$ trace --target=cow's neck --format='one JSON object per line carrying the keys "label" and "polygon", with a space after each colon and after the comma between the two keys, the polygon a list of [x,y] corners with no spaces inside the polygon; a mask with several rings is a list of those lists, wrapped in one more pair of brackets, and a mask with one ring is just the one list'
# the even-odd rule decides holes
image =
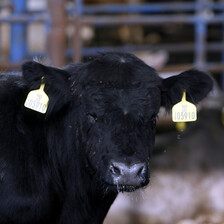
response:
{"label": "cow's neck", "polygon": [[[68,223],[74,223],[79,224],[90,223],[92,224],[96,223],[98,224],[102,223],[110,207],[117,196],[116,192],[109,191],[105,192],[105,189],[103,189],[102,183],[98,182],[97,177],[91,172],[91,168],[86,165],[86,160],[85,150],[81,148],[83,144],[80,144],[81,138],[77,129],[70,128],[71,125],[64,125],[64,126],[68,128],[62,128],[64,123],[66,124],[66,121],[62,121],[62,125],[57,121],[59,127],[52,130],[49,133],[55,141],[51,142],[50,151],[52,151],[51,155],[55,155],[57,160],[60,165],[62,177],[64,179],[65,189],[65,193],[63,201],[64,210],[67,211],[69,210],[69,217],[67,213],[61,215],[61,223],[67,223],[64,220],[69,218]],[[58,134],[59,130],[63,130],[64,131]],[[55,148],[60,149],[55,153]],[[67,152],[66,154],[63,152]]]}
{"label": "cow's neck", "polygon": [[[84,212],[82,218],[83,216],[83,220],[79,223],[92,223],[90,224],[98,223],[96,224],[102,223],[117,195],[117,193],[111,191],[107,192],[106,193],[104,188],[102,187],[102,183],[98,183],[95,178],[94,176],[93,178],[86,173],[85,178],[84,175],[82,179],[83,183],[83,187],[81,191],[80,193],[79,191],[80,198],[80,202],[82,206],[80,208],[80,214],[81,212],[86,211],[86,213]],[[84,196],[89,197],[83,200]]]}
{"label": "cow's neck", "polygon": [[92,217],[91,216],[88,223],[102,223],[109,210],[117,195],[117,193],[109,193],[106,195],[102,195],[102,192],[101,194],[95,195],[94,194],[90,200],[90,202]]}

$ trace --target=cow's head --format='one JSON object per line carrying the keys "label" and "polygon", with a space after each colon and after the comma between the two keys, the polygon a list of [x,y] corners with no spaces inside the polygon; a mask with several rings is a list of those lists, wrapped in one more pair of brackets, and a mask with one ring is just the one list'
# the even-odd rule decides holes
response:
{"label": "cow's head", "polygon": [[[50,83],[46,77],[46,89],[48,87],[50,98],[53,102],[50,106],[49,114],[62,109],[64,105],[72,103],[79,123],[79,130],[81,138],[81,150],[85,152],[86,162],[96,176],[104,183],[107,188],[117,191],[132,191],[149,183],[150,173],[149,175],[150,159],[153,150],[156,120],[159,108],[163,106],[169,109],[176,103],[181,100],[183,90],[187,90],[187,97],[190,102],[197,103],[205,97],[212,88],[212,82],[210,77],[204,73],[196,70],[189,70],[184,72],[179,75],[164,79],[160,78],[157,74],[155,70],[133,55],[124,53],[107,53],[99,56],[92,61],[75,65],[71,65],[61,70],[53,68],[47,67],[48,71],[46,75],[54,77]],[[23,73],[26,80],[26,70],[29,64],[25,64]],[[39,65],[42,70],[44,65]],[[54,89],[58,87],[56,92]]]}

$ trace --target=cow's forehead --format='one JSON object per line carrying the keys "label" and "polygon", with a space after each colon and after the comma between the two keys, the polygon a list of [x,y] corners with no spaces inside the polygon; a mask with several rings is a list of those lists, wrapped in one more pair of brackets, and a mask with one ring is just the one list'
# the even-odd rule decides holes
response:
{"label": "cow's forehead", "polygon": [[139,115],[140,116],[152,116],[157,114],[160,106],[160,92],[159,88],[154,87],[149,89],[142,88],[122,89],[98,88],[96,92],[95,86],[91,86],[93,87],[88,89],[83,96],[83,103],[86,107],[86,111],[93,111],[93,113],[99,115],[110,114],[114,112],[118,112],[118,113],[122,112],[124,114],[135,114],[135,117]]}
{"label": "cow's forehead", "polygon": [[81,67],[79,83],[82,89],[83,103],[88,109],[88,104],[91,110],[95,107],[97,111],[104,111],[108,109],[120,109],[125,112],[135,111],[135,113],[145,114],[147,110],[151,114],[156,114],[160,105],[160,94],[161,80],[155,70],[133,55],[127,54],[112,53],[101,56],[90,62],[86,63]]}
{"label": "cow's forehead", "polygon": [[142,88],[137,89],[119,90],[117,94],[114,94],[117,96],[115,102],[114,100],[114,105],[118,108],[123,109],[121,110],[125,113],[123,114],[129,113],[133,113],[140,114],[145,115],[143,114],[148,114],[152,115],[157,113],[159,109],[160,105],[160,91],[158,88],[154,87],[155,88],[145,89],[140,89]]}
{"label": "cow's forehead", "polygon": [[92,61],[86,64],[83,68],[84,75],[82,80],[84,84],[92,84],[101,86],[103,85],[108,87],[125,89],[126,88],[134,88],[138,85],[146,86],[146,88],[152,87],[160,85],[161,81],[155,70],[133,55],[129,54],[116,53],[107,54],[99,57]]}

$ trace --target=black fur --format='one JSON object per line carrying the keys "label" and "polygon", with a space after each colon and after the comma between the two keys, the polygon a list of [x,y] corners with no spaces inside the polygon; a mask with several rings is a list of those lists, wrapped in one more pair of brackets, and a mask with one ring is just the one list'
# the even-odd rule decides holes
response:
{"label": "black fur", "polygon": [[[179,75],[164,80],[159,77],[154,69],[148,66],[133,55],[124,53],[106,53],[89,62],[69,65],[62,69],[45,66],[35,62],[28,62],[23,65],[22,76],[0,76],[0,216],[0,224],[7,224],[38,224],[42,223],[51,224],[72,224],[101,223],[119,191],[132,191],[139,187],[147,185],[149,181],[149,165],[154,142],[155,119],[161,105],[169,108],[181,98],[182,91],[186,88],[190,100],[197,103],[206,96],[212,87],[212,81],[206,73],[190,70]],[[140,184],[136,185],[114,183],[111,174],[110,165],[113,160],[127,164],[136,164],[140,162],[146,164]],[[40,114],[23,106],[27,95],[30,90],[39,88],[42,76],[45,76],[46,92],[51,100],[46,115]]]}

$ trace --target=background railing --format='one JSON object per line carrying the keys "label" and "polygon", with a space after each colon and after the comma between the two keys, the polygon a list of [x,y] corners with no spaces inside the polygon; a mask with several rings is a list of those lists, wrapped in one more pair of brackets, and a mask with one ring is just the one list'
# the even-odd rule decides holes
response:
{"label": "background railing", "polygon": [[[81,0],[72,1],[58,0],[47,0],[45,8],[29,10],[26,3],[30,0],[17,0],[5,1],[0,4],[0,11],[7,9],[10,13],[0,16],[0,26],[7,23],[10,27],[10,45],[4,60],[0,56],[0,69],[5,70],[13,68],[18,68],[22,61],[36,56],[49,59],[51,65],[62,66],[71,61],[79,62],[86,57],[95,55],[100,51],[106,51],[113,50],[134,52],[139,51],[148,51],[153,52],[163,49],[171,55],[176,55],[173,60],[170,60],[160,71],[177,71],[194,66],[221,75],[217,80],[224,88],[224,79],[222,74],[224,70],[224,1],[213,1],[203,0],[171,2],[152,1],[139,4],[87,4]],[[190,27],[192,38],[182,40],[181,35],[178,41],[163,41],[155,43],[145,42],[140,43],[132,42],[124,42],[115,43],[111,40],[111,45],[102,43],[95,38],[88,43],[85,42],[81,34],[82,30],[86,25],[94,30],[98,30],[95,35],[104,35],[101,29],[115,30],[122,26],[126,26],[131,28],[135,26],[140,26],[143,31],[152,29],[162,30],[165,26],[168,30],[170,25],[176,31],[172,33],[175,36],[181,25],[184,37],[184,27]],[[30,51],[28,46],[27,35],[27,31],[31,24],[40,23],[44,26],[46,38],[45,48],[39,51]],[[216,40],[209,40],[210,30],[214,28],[218,32]],[[179,55],[189,54],[191,55],[189,60],[178,62]],[[72,30],[72,36],[68,37],[68,25]],[[0,51],[3,47],[0,39]]]}

